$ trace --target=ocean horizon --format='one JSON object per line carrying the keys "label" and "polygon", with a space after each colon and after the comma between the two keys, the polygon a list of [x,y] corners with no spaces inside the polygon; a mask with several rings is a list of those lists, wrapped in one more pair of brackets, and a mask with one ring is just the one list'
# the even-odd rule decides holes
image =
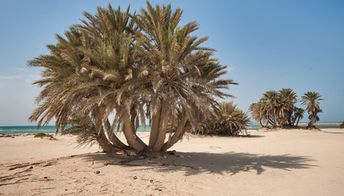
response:
{"label": "ocean horizon", "polygon": [[[22,126],[0,126],[0,134],[25,134],[46,133],[56,133],[56,126],[52,125],[48,125],[44,126],[38,128],[38,127],[34,125],[30,125],[26,126],[24,125]],[[341,122],[321,122],[317,125],[319,129],[331,128],[339,128],[339,123]],[[261,128],[260,124],[254,123],[250,123],[246,128],[246,129],[251,130],[257,130]],[[141,126],[138,129],[139,132],[149,132],[150,130],[150,126],[146,126],[145,128]],[[299,124],[303,125],[307,123],[306,122],[302,122]]]}

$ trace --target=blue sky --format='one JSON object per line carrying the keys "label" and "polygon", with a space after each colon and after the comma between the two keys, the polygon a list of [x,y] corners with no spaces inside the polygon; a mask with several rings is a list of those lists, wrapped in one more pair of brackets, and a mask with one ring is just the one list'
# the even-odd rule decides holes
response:
{"label": "blue sky", "polygon": [[[322,121],[339,121],[344,120],[344,13],[344,1],[340,0],[319,1],[314,0],[227,0],[177,0],[172,2],[172,7],[181,7],[184,11],[183,23],[195,20],[200,24],[199,36],[210,36],[206,46],[217,49],[216,56],[223,64],[228,66],[230,71],[226,77],[235,80],[240,85],[231,87],[229,92],[235,96],[234,102],[238,104],[242,109],[247,110],[248,106],[259,99],[262,93],[268,90],[277,90],[284,87],[293,88],[300,96],[305,92],[310,90],[320,92],[325,99],[320,103],[324,111],[320,116]],[[0,125],[29,125],[27,118],[35,107],[34,98],[40,90],[30,84],[39,77],[39,70],[27,67],[27,61],[41,54],[47,53],[46,44],[55,43],[55,33],[62,34],[70,25],[78,23],[82,17],[83,10],[94,14],[97,6],[105,6],[110,2],[115,8],[118,4],[125,8],[130,3],[132,10],[138,10],[145,6],[145,1],[140,0],[124,1],[91,1],[75,0],[43,1],[33,0],[29,1],[1,0],[0,6]],[[154,4],[168,3],[171,1],[150,1]]]}

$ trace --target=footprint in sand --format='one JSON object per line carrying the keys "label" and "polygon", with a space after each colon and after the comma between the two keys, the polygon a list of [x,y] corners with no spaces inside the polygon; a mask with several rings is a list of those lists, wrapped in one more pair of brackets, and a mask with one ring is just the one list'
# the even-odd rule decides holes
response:
{"label": "footprint in sand", "polygon": [[209,146],[209,148],[213,150],[220,149],[222,148],[218,146]]}

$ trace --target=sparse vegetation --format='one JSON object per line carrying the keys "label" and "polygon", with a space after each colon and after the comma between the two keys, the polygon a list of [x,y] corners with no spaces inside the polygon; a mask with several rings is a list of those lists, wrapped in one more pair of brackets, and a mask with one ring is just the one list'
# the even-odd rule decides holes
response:
{"label": "sparse vegetation", "polygon": [[54,136],[49,134],[43,133],[36,133],[35,135],[34,133],[34,138],[39,138],[43,139],[44,138],[48,138],[50,140],[58,140],[54,137],[52,137]]}
{"label": "sparse vegetation", "polygon": [[200,130],[196,133],[213,135],[234,136],[238,136],[240,134],[241,130],[244,130],[250,120],[246,113],[244,112],[231,102],[225,102],[220,104],[219,110],[216,115],[213,119],[208,119],[204,120]]}
{"label": "sparse vegetation", "polygon": [[344,120],[340,125],[339,127],[342,128],[344,128]]}

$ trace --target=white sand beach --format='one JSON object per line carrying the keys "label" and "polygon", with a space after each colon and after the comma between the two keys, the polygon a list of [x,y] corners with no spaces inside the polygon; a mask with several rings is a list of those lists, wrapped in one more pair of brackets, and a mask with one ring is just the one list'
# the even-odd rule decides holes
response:
{"label": "white sand beach", "polygon": [[[227,137],[191,136],[174,146],[175,154],[153,159],[145,159],[99,153],[97,146],[76,148],[75,136],[57,136],[57,141],[35,138],[31,136],[18,136],[14,138],[0,138],[0,195],[146,195],[313,195],[344,195],[344,133],[341,129],[332,129],[325,132],[302,130],[281,130],[262,132],[251,131],[251,137]],[[140,135],[144,138],[147,133]]]}

